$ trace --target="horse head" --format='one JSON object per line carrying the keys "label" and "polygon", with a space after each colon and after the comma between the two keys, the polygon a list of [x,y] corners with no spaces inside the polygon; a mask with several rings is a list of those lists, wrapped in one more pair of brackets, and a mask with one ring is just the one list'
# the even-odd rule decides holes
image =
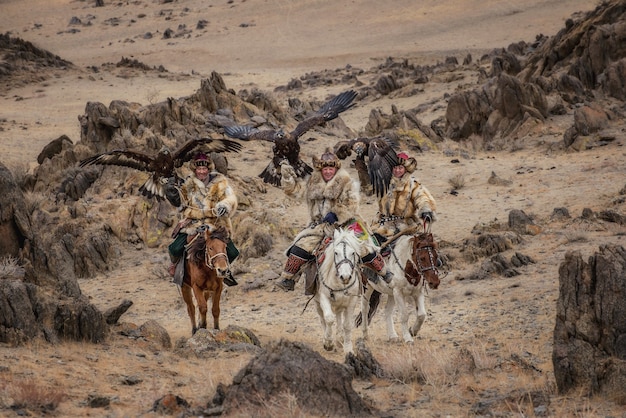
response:
{"label": "horse head", "polygon": [[437,246],[431,233],[415,234],[412,239],[413,243],[412,249],[411,260],[407,264],[405,272],[409,280],[416,286],[421,278],[430,288],[437,289],[440,283],[438,268],[439,258],[437,251]]}
{"label": "horse head", "polygon": [[338,229],[334,231],[332,250],[335,268],[338,277],[344,284],[348,284],[354,275],[359,261],[360,260],[358,252],[359,244],[359,240],[351,230]]}
{"label": "horse head", "polygon": [[224,277],[230,272],[230,266],[226,250],[229,239],[229,232],[224,226],[216,227],[210,225],[206,225],[201,227],[206,245],[204,260],[207,267],[214,270],[218,277]]}

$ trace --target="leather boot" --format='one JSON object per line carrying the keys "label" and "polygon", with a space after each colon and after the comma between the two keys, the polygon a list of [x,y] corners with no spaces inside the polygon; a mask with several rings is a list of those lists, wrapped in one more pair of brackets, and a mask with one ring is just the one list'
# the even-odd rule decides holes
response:
{"label": "leather boot", "polygon": [[296,274],[300,271],[301,267],[309,260],[291,253],[289,255],[283,271],[281,275],[282,280],[275,285],[285,291],[293,291],[295,287],[295,282],[294,278]]}
{"label": "leather boot", "polygon": [[173,277],[175,276],[176,266],[178,262],[180,259],[180,257],[176,257],[170,254],[170,258],[171,262],[170,266],[168,267],[168,271],[169,275]]}
{"label": "leather boot", "polygon": [[378,276],[382,277],[385,282],[389,284],[393,278],[393,274],[388,269],[382,256],[378,253],[371,253],[363,257],[361,261],[365,264],[364,265],[374,271]]}
{"label": "leather boot", "polygon": [[233,276],[231,271],[227,272],[229,273],[223,278],[224,285],[225,284],[230,287],[238,285],[238,283],[234,277]]}

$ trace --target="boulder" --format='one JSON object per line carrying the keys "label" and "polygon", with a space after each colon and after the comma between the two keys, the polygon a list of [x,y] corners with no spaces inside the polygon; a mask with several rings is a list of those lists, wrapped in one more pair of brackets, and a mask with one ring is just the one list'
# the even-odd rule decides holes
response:
{"label": "boulder", "polygon": [[624,301],[626,293],[626,251],[624,247],[613,245],[602,245],[596,253],[585,262],[579,251],[566,253],[564,260],[559,267],[559,288],[552,360],[558,390],[562,395],[572,390],[579,394],[604,394],[621,403],[626,402],[626,322],[626,305]]}

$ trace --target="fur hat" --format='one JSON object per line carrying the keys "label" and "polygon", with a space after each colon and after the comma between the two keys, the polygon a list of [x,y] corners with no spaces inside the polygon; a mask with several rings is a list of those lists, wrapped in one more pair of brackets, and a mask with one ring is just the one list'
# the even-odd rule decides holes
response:
{"label": "fur hat", "polygon": [[332,152],[331,148],[326,148],[326,150],[319,159],[317,157],[313,157],[313,164],[316,170],[321,170],[325,167],[334,167],[338,169],[341,168],[341,162],[337,156]]}
{"label": "fur hat", "polygon": [[206,155],[208,154],[201,152],[196,153],[191,161],[191,165],[192,169],[194,169],[200,166],[204,166],[208,167],[209,171],[213,171],[215,167],[213,162],[209,155]]}
{"label": "fur hat", "polygon": [[407,153],[403,151],[399,153],[398,152],[397,156],[399,164],[400,165],[404,166],[407,172],[412,173],[414,172],[417,167],[417,162],[415,158],[411,157],[409,157]]}

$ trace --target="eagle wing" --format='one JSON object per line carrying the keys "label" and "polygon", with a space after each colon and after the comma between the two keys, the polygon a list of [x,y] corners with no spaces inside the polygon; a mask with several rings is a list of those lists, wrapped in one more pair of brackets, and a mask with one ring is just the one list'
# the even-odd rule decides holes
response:
{"label": "eagle wing", "polygon": [[369,139],[368,150],[368,170],[374,193],[376,196],[381,197],[386,193],[393,174],[393,167],[399,164],[394,144],[391,140],[383,137],[376,137]]}
{"label": "eagle wing", "polygon": [[247,141],[250,140],[262,140],[271,142],[275,142],[276,138],[276,130],[261,130],[249,126],[237,125],[232,126],[228,126],[224,127],[225,134],[231,137]]}
{"label": "eagle wing", "polygon": [[92,156],[83,160],[79,164],[80,167],[85,167],[91,165],[112,165],[128,167],[147,172],[154,172],[155,159],[150,156],[139,152],[118,149]]}
{"label": "eagle wing", "polygon": [[188,141],[177,150],[173,155],[174,166],[177,168],[182,166],[185,162],[190,161],[197,152],[203,152],[207,154],[213,153],[232,152],[239,152],[243,146],[238,142],[226,139],[199,138]]}
{"label": "eagle wing", "polygon": [[353,100],[356,98],[357,94],[354,90],[350,90],[341,93],[327,102],[311,116],[299,123],[293,131],[289,135],[292,140],[296,140],[309,130],[316,126],[324,124],[326,122],[337,118],[339,114],[354,106]]}
{"label": "eagle wing", "polygon": [[174,166],[173,161],[168,151],[160,152],[155,158],[139,152],[126,150],[113,150],[108,152],[102,153],[80,161],[79,167],[84,167],[92,165],[111,165],[128,167],[142,171],[151,173],[151,176],[140,186],[139,191],[145,196],[149,198],[155,196],[161,201],[165,196],[163,185],[166,179],[175,175]]}

